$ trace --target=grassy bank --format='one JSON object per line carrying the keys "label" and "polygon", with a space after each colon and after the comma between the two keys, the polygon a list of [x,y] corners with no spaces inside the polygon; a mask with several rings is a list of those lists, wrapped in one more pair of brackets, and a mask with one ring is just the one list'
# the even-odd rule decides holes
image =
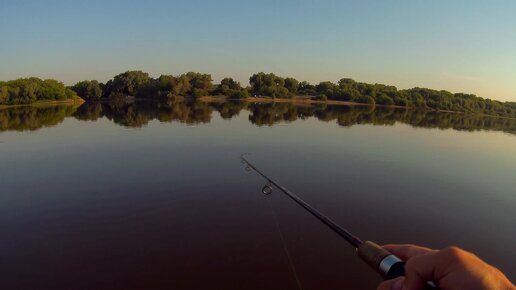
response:
{"label": "grassy bank", "polygon": [[345,101],[331,100],[315,100],[308,96],[298,96],[291,98],[281,98],[259,97],[252,97],[235,99],[225,96],[205,96],[197,98],[188,98],[183,97],[178,99],[180,100],[193,99],[205,102],[220,103],[228,101],[238,101],[256,103],[290,103],[298,105],[308,104],[306,105],[320,104],[329,105],[352,106],[370,106],[386,108],[395,108],[415,110],[423,110],[435,112],[452,113],[456,114],[471,115],[511,119],[516,119],[512,117],[492,115],[480,113],[471,113],[449,110],[441,110],[429,108],[419,108],[407,106],[389,105],[373,104],[369,104]]}
{"label": "grassy bank", "polygon": [[0,105],[0,109],[10,108],[15,107],[23,107],[27,106],[40,107],[48,106],[61,105],[79,105],[85,102],[82,98],[73,98],[75,99],[59,100],[42,100],[38,101],[28,104],[5,105]]}

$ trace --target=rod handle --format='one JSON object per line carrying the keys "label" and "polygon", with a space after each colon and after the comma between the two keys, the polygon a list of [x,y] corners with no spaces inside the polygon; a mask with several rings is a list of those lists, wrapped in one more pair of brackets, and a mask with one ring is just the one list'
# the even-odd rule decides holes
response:
{"label": "rod handle", "polygon": [[[361,259],[382,275],[384,279],[393,279],[401,276],[405,276],[405,262],[375,243],[370,241],[366,241],[358,246],[357,251]],[[424,290],[438,289],[433,282],[428,282]]]}

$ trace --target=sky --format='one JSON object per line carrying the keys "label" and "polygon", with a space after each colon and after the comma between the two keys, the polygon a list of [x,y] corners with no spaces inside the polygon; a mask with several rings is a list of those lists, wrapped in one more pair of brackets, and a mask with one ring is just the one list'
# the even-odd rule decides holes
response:
{"label": "sky", "polygon": [[129,70],[144,70],[154,77],[164,74],[179,74],[190,71],[210,73],[216,82],[228,75],[246,84],[253,73],[263,71],[296,78],[314,83],[348,77],[363,82],[392,84],[399,88],[424,87],[460,92],[474,93],[480,96],[506,101],[516,101],[516,0],[489,1],[471,0],[442,1],[438,0],[346,1],[244,1],[218,0],[214,1],[116,0],[69,1],[48,0],[44,1],[0,0],[0,81],[30,76],[58,79],[69,85],[81,80],[94,79],[105,82],[117,74]]}

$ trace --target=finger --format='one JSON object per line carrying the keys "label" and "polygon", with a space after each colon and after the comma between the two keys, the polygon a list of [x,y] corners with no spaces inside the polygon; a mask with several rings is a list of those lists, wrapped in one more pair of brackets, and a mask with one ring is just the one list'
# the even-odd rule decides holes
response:
{"label": "finger", "polygon": [[408,244],[388,244],[388,245],[381,246],[391,253],[397,256],[401,259],[406,261],[407,260],[413,257],[427,254],[433,251],[432,249],[424,247]]}
{"label": "finger", "polygon": [[405,269],[405,288],[413,290],[423,290],[428,280],[429,281],[437,282],[446,276],[449,271],[450,261],[443,253],[443,251],[432,251],[426,254],[412,257],[406,262]]}
{"label": "finger", "polygon": [[387,280],[381,283],[377,288],[377,290],[401,290],[405,279],[404,277],[398,277],[398,278],[390,280]]}

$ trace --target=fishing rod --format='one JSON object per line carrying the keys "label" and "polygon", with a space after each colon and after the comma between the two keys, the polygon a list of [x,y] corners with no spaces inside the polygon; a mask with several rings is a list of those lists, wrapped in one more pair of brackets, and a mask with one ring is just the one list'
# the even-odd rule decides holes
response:
{"label": "fishing rod", "polygon": [[[272,185],[277,188],[320,221],[341,237],[343,238],[356,249],[360,258],[370,266],[385,279],[393,279],[401,276],[405,276],[405,262],[396,256],[375,243],[371,241],[363,241],[316,209],[307,203],[295,194],[273,180],[262,172],[243,156],[247,155],[243,153],[240,157],[243,164],[247,165],[246,170],[253,170],[269,182],[262,188],[262,192],[267,195],[272,194]],[[426,289],[438,289],[433,282],[427,282]]]}

